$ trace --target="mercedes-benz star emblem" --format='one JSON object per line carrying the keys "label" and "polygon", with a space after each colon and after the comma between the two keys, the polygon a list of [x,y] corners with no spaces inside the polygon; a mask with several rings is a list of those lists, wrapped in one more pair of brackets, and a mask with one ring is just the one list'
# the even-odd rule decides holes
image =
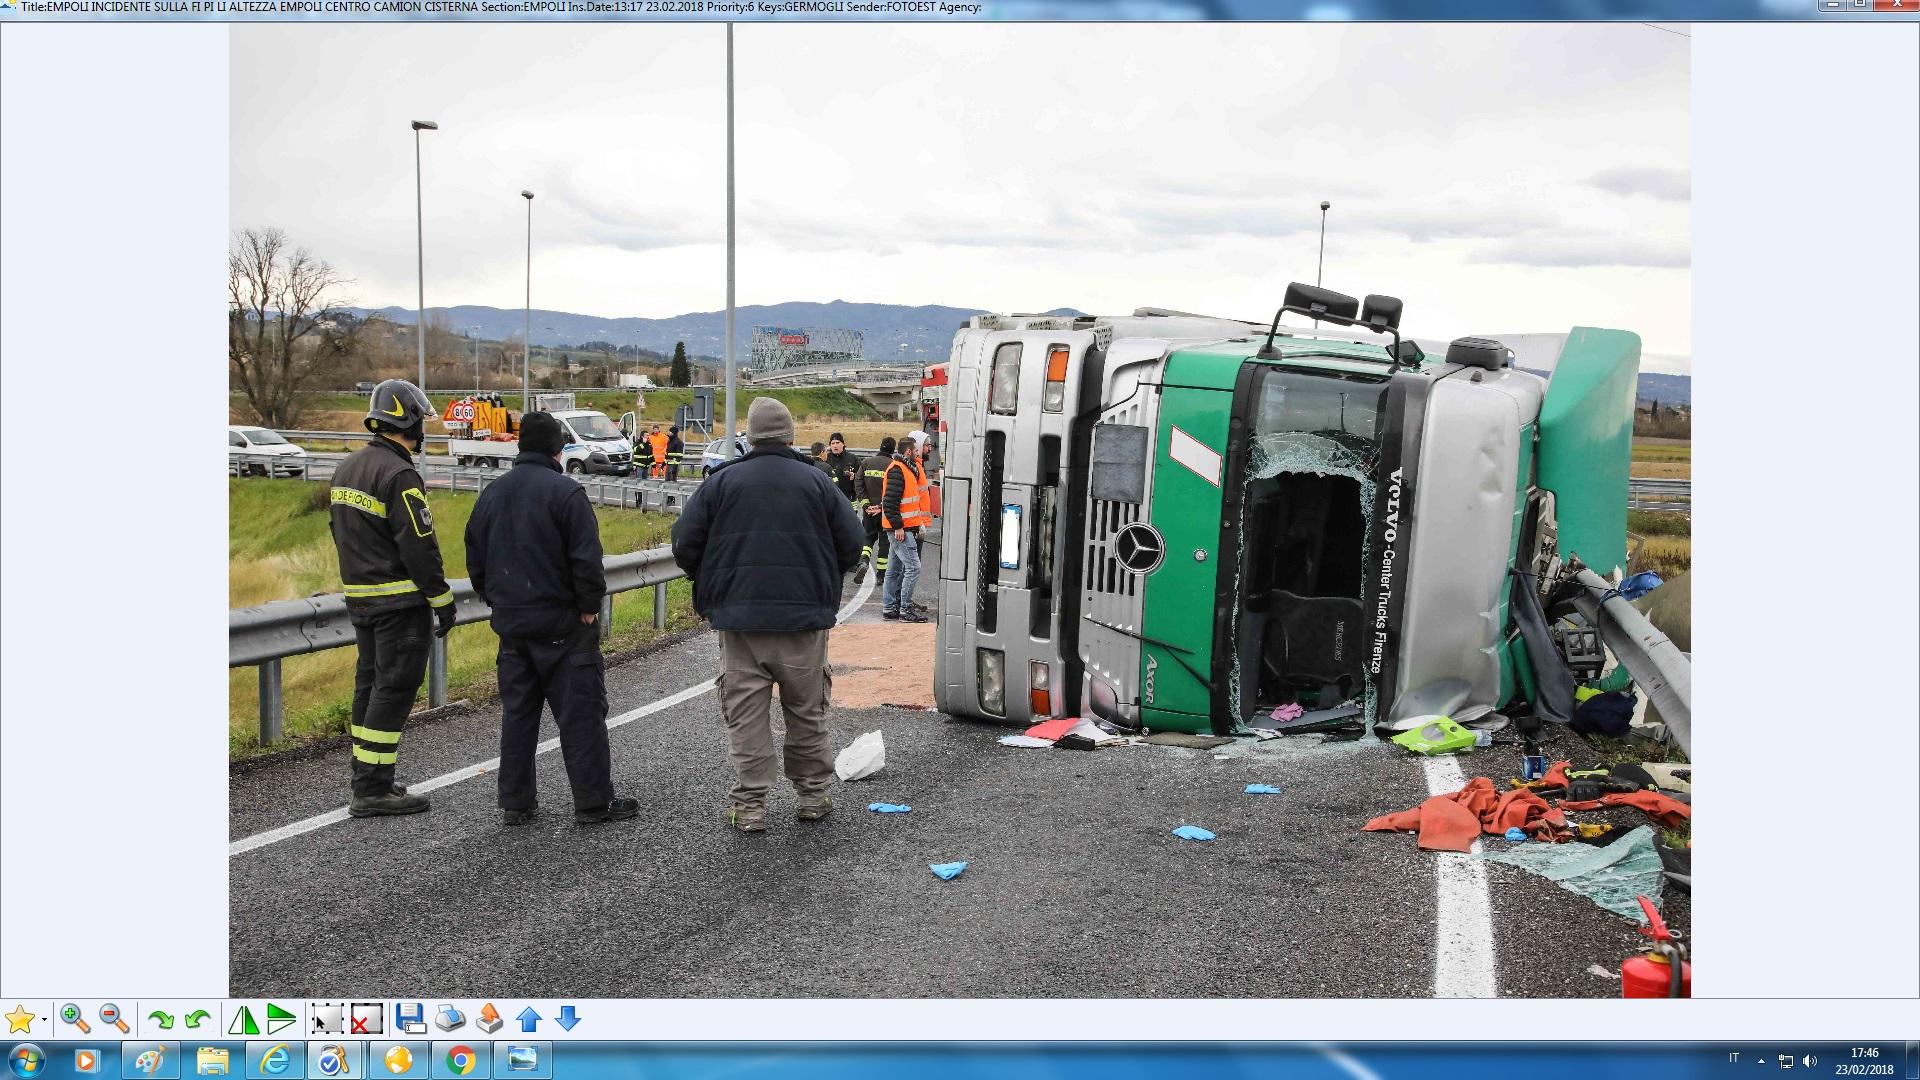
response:
{"label": "mercedes-benz star emblem", "polygon": [[1123,527],[1116,536],[1114,543],[1115,558],[1124,569],[1135,574],[1144,575],[1153,571],[1160,565],[1165,551],[1163,537],[1149,524],[1137,522]]}

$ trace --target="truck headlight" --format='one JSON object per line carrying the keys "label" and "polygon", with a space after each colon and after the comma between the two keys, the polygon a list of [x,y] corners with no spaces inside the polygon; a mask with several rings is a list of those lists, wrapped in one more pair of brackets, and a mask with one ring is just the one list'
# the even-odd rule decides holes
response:
{"label": "truck headlight", "polygon": [[1008,342],[997,347],[992,362],[989,405],[992,412],[1000,414],[1014,414],[1017,409],[1018,383],[1022,346],[1020,342]]}
{"label": "truck headlight", "polygon": [[1000,651],[981,648],[977,650],[978,683],[977,688],[981,706],[985,711],[997,715],[1005,715],[1004,674],[1004,654]]}

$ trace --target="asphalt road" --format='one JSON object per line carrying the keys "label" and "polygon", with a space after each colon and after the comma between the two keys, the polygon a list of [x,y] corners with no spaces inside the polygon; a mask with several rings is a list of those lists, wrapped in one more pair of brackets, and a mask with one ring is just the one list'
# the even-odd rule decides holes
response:
{"label": "asphalt road", "polygon": [[[432,813],[401,819],[344,820],[231,857],[230,993],[237,998],[297,995],[321,985],[349,995],[484,996],[510,985],[520,997],[709,996],[1298,996],[1421,997],[1433,993],[1435,864],[1408,836],[1359,832],[1367,818],[1416,805],[1427,793],[1419,761],[1381,744],[1238,743],[1214,752],[1137,745],[1088,753],[999,747],[1000,730],[921,711],[836,709],[835,746],[875,729],[885,732],[889,763],[880,777],[835,788],[836,813],[821,823],[796,823],[790,790],[775,792],[765,835],[738,835],[722,821],[729,771],[714,696],[707,692],[612,731],[616,786],[643,804],[639,820],[581,829],[572,824],[559,754],[538,758],[545,818],[531,827],[503,828],[488,775],[435,790]],[[1489,865],[1499,991],[1506,996],[1615,996],[1618,985],[1588,971],[1595,963],[1613,972],[1639,939],[1631,925],[1536,877]],[[338,747],[237,772],[230,786],[230,836],[236,840],[338,808],[344,802],[347,752]],[[411,728],[402,750],[401,779],[420,781],[496,755],[497,713],[487,704]],[[712,678],[717,642],[704,631],[608,671],[615,716]],[[940,882],[926,866],[960,859],[971,865],[958,880]],[[1170,830],[1189,823],[1217,832],[1215,842],[1182,842]],[[1467,773],[1511,771],[1501,749]],[[871,801],[910,803],[909,815],[867,813]],[[1282,796],[1245,796],[1247,782],[1277,784]],[[1685,900],[1669,894],[1668,915],[1685,928]],[[854,618],[878,619],[877,595]]]}

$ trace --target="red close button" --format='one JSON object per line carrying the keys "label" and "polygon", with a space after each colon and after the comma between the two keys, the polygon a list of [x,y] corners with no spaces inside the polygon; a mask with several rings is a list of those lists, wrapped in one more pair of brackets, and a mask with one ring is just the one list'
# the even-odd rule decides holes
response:
{"label": "red close button", "polygon": [[1920,13],[1920,0],[1873,0],[1873,11],[1880,12],[1907,13],[1911,14]]}

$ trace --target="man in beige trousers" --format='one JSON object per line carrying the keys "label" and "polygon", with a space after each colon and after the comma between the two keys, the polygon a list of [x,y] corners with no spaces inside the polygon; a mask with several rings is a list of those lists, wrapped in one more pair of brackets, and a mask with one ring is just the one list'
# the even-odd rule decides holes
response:
{"label": "man in beige trousers", "polygon": [[831,812],[832,752],[826,717],[829,702],[828,633],[835,621],[843,576],[858,563],[865,534],[850,505],[827,474],[792,451],[795,424],[787,406],[772,398],[755,398],[746,415],[750,453],[717,467],[685,506],[672,531],[674,558],[694,584],[694,608],[720,632],[721,664],[718,686],[736,778],[729,797],[728,820],[744,833],[765,831],[765,800],[778,778],[770,715],[771,690],[777,685],[785,718],[784,772],[797,791],[799,821],[817,821]]}

